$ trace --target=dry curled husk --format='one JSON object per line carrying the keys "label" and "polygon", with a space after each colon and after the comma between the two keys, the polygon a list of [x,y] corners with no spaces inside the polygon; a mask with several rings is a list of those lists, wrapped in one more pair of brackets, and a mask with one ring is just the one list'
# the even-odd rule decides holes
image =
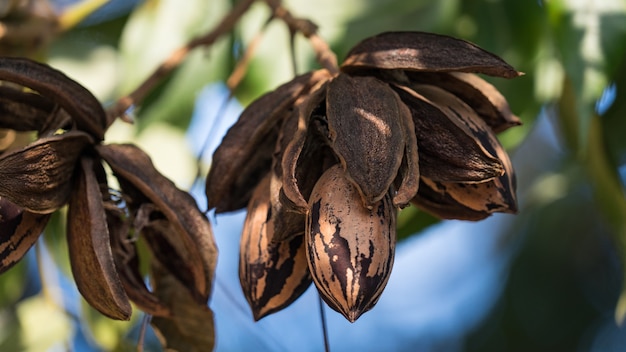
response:
{"label": "dry curled husk", "polygon": [[[203,328],[200,340],[206,342],[201,348],[211,349],[213,343],[212,314],[207,305],[211,292],[217,253],[209,221],[198,208],[193,198],[158,172],[145,152],[133,145],[103,144],[104,135],[113,118],[109,119],[99,102],[89,91],[61,72],[46,65],[22,58],[1,57],[0,62],[0,172],[0,273],[10,269],[18,262],[38,239],[53,212],[67,206],[67,241],[71,269],[79,292],[91,306],[107,317],[120,320],[129,320],[132,313],[131,302],[155,318],[151,321],[167,348],[176,344],[171,341],[192,338],[185,323],[190,321]],[[138,243],[141,239],[153,255],[142,257],[143,261],[149,260],[151,267],[158,268],[158,276],[153,271],[150,288],[146,286],[145,273],[141,271]],[[108,180],[116,177],[121,189],[111,190]],[[114,176],[106,175],[105,163],[113,170]]]}

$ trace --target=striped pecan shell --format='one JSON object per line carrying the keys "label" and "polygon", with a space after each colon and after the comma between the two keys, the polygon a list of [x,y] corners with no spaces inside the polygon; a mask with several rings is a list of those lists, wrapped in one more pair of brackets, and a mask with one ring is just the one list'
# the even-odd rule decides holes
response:
{"label": "striped pecan shell", "polygon": [[393,265],[396,237],[396,210],[392,204],[391,195],[388,193],[370,209],[363,205],[358,190],[347,178],[341,167],[338,163],[326,171],[318,181],[309,200],[310,211],[307,215],[306,238],[308,264],[315,283],[321,296],[329,306],[344,315],[352,323],[376,304],[388,280]]}
{"label": "striped pecan shell", "polygon": [[254,318],[257,321],[266,316],[285,308],[298,298],[311,285],[311,279],[307,265],[303,235],[296,236],[281,242],[271,242],[268,232],[273,228],[268,226],[271,218],[270,195],[270,175],[267,175],[256,188],[249,203],[247,216],[244,225],[240,246],[239,276],[243,292],[252,310]]}

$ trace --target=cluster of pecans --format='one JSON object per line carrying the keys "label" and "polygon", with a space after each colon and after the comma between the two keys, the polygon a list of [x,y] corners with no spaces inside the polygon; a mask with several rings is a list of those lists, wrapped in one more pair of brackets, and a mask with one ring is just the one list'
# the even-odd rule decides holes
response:
{"label": "cluster of pecans", "polygon": [[[0,273],[5,272],[18,262],[40,237],[53,213],[67,205],[66,231],[71,269],[78,289],[87,302],[104,315],[114,319],[129,320],[131,315],[131,302],[153,317],[157,328],[171,329],[167,323],[179,318],[181,307],[192,306],[198,311],[211,313],[206,305],[211,292],[217,253],[209,221],[198,208],[193,198],[156,170],[147,154],[133,144],[104,144],[104,135],[112,120],[108,118],[99,101],[85,88],[53,68],[27,59],[0,57],[0,128],[31,134],[33,138],[22,145],[3,143],[9,148],[0,152]],[[151,289],[147,287],[140,265],[139,244],[143,242],[150,253]],[[113,177],[120,186],[115,190],[108,184]],[[190,298],[181,304],[180,296]],[[108,175],[105,167],[111,169],[112,175]]]}
{"label": "cluster of pecans", "polygon": [[[374,306],[386,285],[394,262],[397,210],[411,204],[438,217],[448,219],[481,220],[495,212],[516,212],[515,177],[511,162],[494,134],[521,123],[500,93],[475,73],[511,78],[521,75],[500,58],[464,40],[422,32],[390,32],[366,39],[352,49],[336,74],[323,69],[303,74],[251,103],[231,128],[216,151],[205,189],[209,207],[224,212],[248,208],[241,241],[239,276],[243,290],[257,320],[282,309],[298,298],[313,282],[326,303],[352,322]],[[190,313],[189,300],[212,320],[206,304],[210,294],[217,253],[210,224],[189,194],[179,189],[155,169],[147,155],[134,145],[103,144],[104,135],[112,120],[90,92],[58,71],[26,59],[0,58],[0,129],[35,134],[24,146],[13,146],[10,133],[0,134],[0,145],[12,146],[0,154],[0,274],[14,265],[36,241],[53,213],[67,204],[67,237],[71,267],[79,290],[86,300],[103,314],[116,319],[128,319],[131,313],[130,301],[158,319],[175,320],[178,308]],[[148,289],[139,268],[138,240],[144,241],[151,254],[152,288]],[[111,190],[109,179],[116,178],[120,190]]]}
{"label": "cluster of pecans", "polygon": [[250,104],[230,129],[214,155],[206,186],[207,203],[219,213],[248,208],[241,240],[239,276],[244,293],[257,320],[286,307],[299,297],[313,282],[327,304],[353,322],[376,304],[389,278],[394,258],[397,210],[410,204],[443,219],[481,220],[495,212],[516,213],[515,178],[510,159],[494,134],[520,123],[501,94],[475,73],[507,78],[521,75],[499,57],[465,41],[441,35],[418,32],[388,32],[366,39],[351,49],[336,75],[324,69],[299,76]]}

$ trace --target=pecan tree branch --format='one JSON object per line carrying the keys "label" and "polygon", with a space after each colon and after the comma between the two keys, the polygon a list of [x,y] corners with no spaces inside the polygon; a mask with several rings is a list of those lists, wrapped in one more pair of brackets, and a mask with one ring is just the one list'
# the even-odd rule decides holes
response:
{"label": "pecan tree branch", "polygon": [[336,56],[329,46],[317,33],[317,26],[311,21],[307,19],[294,17],[286,8],[282,6],[280,0],[264,0],[272,10],[276,18],[279,18],[285,22],[291,31],[297,31],[303,34],[310,42],[316,54],[316,60],[333,75],[339,74],[339,70]]}
{"label": "pecan tree branch", "polygon": [[132,92],[128,95],[120,98],[116,103],[107,110],[107,124],[111,125],[118,116],[124,117],[124,113],[130,107],[144,100],[144,99],[164,77],[171,73],[186,57],[189,52],[194,49],[201,46],[210,46],[221,36],[231,31],[234,26],[240,18],[256,0],[241,0],[221,21],[216,27],[206,34],[193,39],[185,45],[171,53],[169,57],[140,85]]}

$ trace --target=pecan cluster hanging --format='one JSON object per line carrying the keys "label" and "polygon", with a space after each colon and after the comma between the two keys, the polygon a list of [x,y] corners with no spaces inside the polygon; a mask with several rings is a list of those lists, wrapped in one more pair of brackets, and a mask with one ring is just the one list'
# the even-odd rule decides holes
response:
{"label": "pecan cluster hanging", "polygon": [[206,190],[209,206],[220,213],[247,207],[248,212],[241,240],[239,272],[242,287],[256,320],[290,305],[313,281],[325,302],[352,322],[376,304],[388,280],[394,256],[397,209],[410,203],[440,218],[480,220],[495,212],[516,213],[515,176],[508,156],[494,134],[521,123],[498,90],[474,73],[510,78],[521,75],[500,58],[466,41],[440,35],[418,32],[390,32],[366,39],[351,50],[336,76],[323,69],[299,76],[250,104],[231,128],[214,154]]}
{"label": "pecan cluster hanging", "polygon": [[[182,303],[173,301],[170,277],[189,293],[199,310],[208,310],[206,304],[209,297],[217,254],[209,222],[197,207],[193,198],[157,171],[146,153],[132,144],[102,144],[109,121],[98,100],[86,89],[60,72],[49,67],[26,59],[0,57],[0,128],[18,131],[33,131],[37,139],[26,145],[9,149],[0,154],[0,274],[19,261],[39,237],[53,212],[67,205],[67,238],[71,268],[78,290],[89,304],[108,317],[127,320],[131,314],[130,301],[155,318],[173,318]],[[138,241],[144,239],[152,255],[152,290],[148,289],[139,268]],[[120,186],[119,192],[109,188],[104,163],[110,167]]]}

